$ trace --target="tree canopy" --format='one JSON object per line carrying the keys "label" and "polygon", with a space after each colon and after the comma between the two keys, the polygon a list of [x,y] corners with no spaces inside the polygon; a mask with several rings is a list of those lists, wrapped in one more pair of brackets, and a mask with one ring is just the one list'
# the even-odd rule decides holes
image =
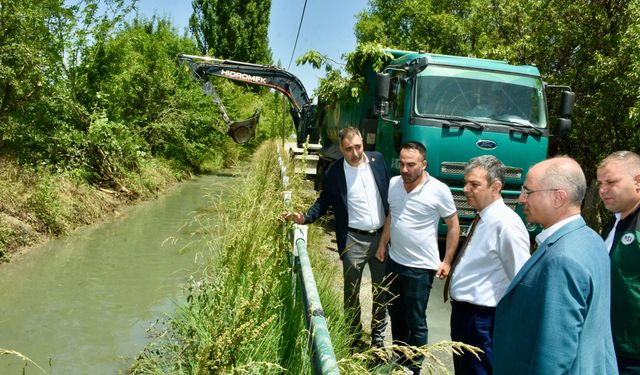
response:
{"label": "tree canopy", "polygon": [[271,52],[268,43],[268,29],[271,4],[271,0],[249,0],[245,1],[237,0],[192,0],[193,13],[189,21],[189,27],[196,40],[198,48],[202,54],[207,54],[219,58],[258,63],[268,64],[272,62]]}
{"label": "tree canopy", "polygon": [[[71,171],[93,183],[118,187],[127,173],[136,173],[149,158],[163,158],[181,169],[199,172],[233,163],[242,153],[247,153],[259,142],[273,133],[273,129],[258,129],[256,141],[239,147],[225,134],[226,126],[219,109],[185,70],[176,63],[178,53],[197,54],[204,40],[180,35],[168,19],[158,18],[145,19],[135,14],[135,0],[82,0],[71,4],[63,0],[0,0],[0,154],[12,153],[25,165],[51,168],[58,172]],[[270,1],[194,2],[194,10],[213,6],[226,27],[218,29],[220,23],[204,17],[199,27],[216,29],[215,41],[205,41],[208,50],[229,58],[265,62],[270,60],[267,36]],[[240,118],[249,117],[257,105],[262,106],[262,121],[275,121],[274,94],[267,91],[258,94],[245,88],[221,83],[218,88],[231,115]]]}

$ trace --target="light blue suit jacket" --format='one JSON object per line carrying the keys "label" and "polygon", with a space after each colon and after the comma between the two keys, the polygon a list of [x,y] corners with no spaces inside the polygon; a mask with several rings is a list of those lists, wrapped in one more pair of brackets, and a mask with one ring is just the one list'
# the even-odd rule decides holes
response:
{"label": "light blue suit jacket", "polygon": [[493,343],[493,375],[536,374],[543,375],[562,374],[601,375],[618,374],[610,324],[610,262],[602,238],[587,226],[582,218],[565,225],[543,242],[514,278],[497,307]]}

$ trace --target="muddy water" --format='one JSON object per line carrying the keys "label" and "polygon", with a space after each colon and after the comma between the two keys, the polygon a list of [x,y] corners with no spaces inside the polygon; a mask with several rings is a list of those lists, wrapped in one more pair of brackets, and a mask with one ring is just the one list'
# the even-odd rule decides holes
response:
{"label": "muddy water", "polygon": [[[208,176],[184,183],[167,195],[157,200],[128,210],[120,217],[110,222],[83,229],[64,239],[55,240],[0,268],[0,348],[18,351],[33,360],[50,374],[122,374],[148,341],[147,329],[160,317],[175,311],[175,304],[181,300],[183,287],[191,275],[195,274],[210,252],[202,242],[200,226],[193,223],[196,215],[204,213],[210,217],[215,217],[215,212],[210,211],[212,196],[215,201],[231,187],[234,179],[230,177]],[[26,363],[13,355],[0,356],[0,374],[21,374]],[[27,364],[25,374],[42,374],[33,364]]]}

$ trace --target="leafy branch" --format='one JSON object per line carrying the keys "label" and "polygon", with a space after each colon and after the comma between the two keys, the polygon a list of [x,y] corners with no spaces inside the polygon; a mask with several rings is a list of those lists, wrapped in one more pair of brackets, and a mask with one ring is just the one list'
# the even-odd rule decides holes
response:
{"label": "leafy branch", "polygon": [[[343,58],[347,61],[346,65],[331,59],[327,56],[313,50],[308,51],[296,60],[296,64],[301,65],[308,64],[316,69],[320,69],[324,66],[326,73],[326,77],[320,79],[320,84],[313,94],[320,98],[323,102],[331,102],[350,96],[354,98],[359,98],[364,85],[364,72],[371,66],[375,72],[381,71],[387,62],[394,57],[379,44],[369,43],[359,44],[354,52],[343,55]],[[341,70],[334,67],[334,64],[344,65],[348,75],[343,75]]]}

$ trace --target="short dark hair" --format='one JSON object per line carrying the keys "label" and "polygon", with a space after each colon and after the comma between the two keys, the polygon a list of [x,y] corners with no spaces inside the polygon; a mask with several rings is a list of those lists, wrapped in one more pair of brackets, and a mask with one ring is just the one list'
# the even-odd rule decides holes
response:
{"label": "short dark hair", "polygon": [[425,160],[427,155],[425,146],[421,143],[416,141],[412,141],[405,143],[401,146],[401,150],[406,150],[404,149],[411,150],[415,150],[419,152],[423,157],[424,161]]}
{"label": "short dark hair", "polygon": [[626,150],[623,150],[614,152],[601,161],[597,166],[598,169],[605,167],[609,162],[614,161],[618,161],[624,163],[624,166],[627,173],[634,176],[640,173],[640,155],[634,152]]}
{"label": "short dark hair", "polygon": [[361,132],[360,132],[358,128],[352,127],[347,127],[342,129],[341,129],[339,133],[340,146],[342,146],[342,143],[345,138],[350,138],[357,135],[361,138],[362,138]]}

